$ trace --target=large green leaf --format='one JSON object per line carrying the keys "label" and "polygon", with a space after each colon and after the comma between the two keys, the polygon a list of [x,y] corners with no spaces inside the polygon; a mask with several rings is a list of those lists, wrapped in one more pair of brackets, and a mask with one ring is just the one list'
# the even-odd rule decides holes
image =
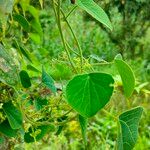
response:
{"label": "large green leaf", "polygon": [[114,83],[112,76],[104,73],[88,73],[90,74],[85,74],[76,76],[69,82],[66,88],[66,94],[68,103],[81,115],[85,117],[90,117],[94,115],[102,108],[108,103],[113,92],[113,88],[112,84]]}
{"label": "large green leaf", "polygon": [[125,95],[127,98],[131,96],[134,90],[135,84],[135,79],[134,74],[130,66],[125,62],[119,58],[117,58],[116,57],[115,62],[116,65],[122,80],[123,84],[124,91]]}
{"label": "large green leaf", "polygon": [[138,127],[139,123],[143,110],[143,108],[142,107],[139,107],[135,108],[125,112],[119,116],[119,121],[121,129],[120,130],[118,137],[118,150],[132,150],[134,147],[136,143],[138,136]]}
{"label": "large green leaf", "polygon": [[97,20],[106,26],[111,30],[112,30],[112,26],[110,21],[107,15],[102,8],[97,5],[93,0],[77,0],[77,2],[76,2],[79,7],[80,7],[88,13]]}
{"label": "large green leaf", "polygon": [[22,117],[22,113],[13,105],[11,101],[8,102],[3,104],[3,109],[6,115],[10,125],[12,129],[18,129],[22,127],[23,118]]}
{"label": "large green leaf", "polygon": [[56,91],[56,87],[55,87],[53,78],[45,72],[44,68],[42,68],[42,81],[52,92],[56,93],[57,89]]}
{"label": "large green leaf", "polygon": [[82,135],[85,145],[86,145],[87,141],[87,137],[86,133],[87,129],[88,119],[80,115],[79,116],[79,121],[81,129]]}
{"label": "large green leaf", "polygon": [[13,59],[13,57],[11,57],[11,54],[7,52],[5,48],[0,43],[0,81],[1,81],[12,86],[16,86],[16,85],[18,82],[17,65],[16,67],[14,60]]}
{"label": "large green leaf", "polygon": [[19,75],[20,77],[21,83],[24,88],[28,88],[32,85],[31,84],[30,78],[28,74],[25,70],[21,70],[23,71],[20,71]]}
{"label": "large green leaf", "polygon": [[9,123],[8,120],[6,120],[0,124],[0,132],[9,137],[15,137],[17,134],[17,130],[15,130],[11,128]]}
{"label": "large green leaf", "polygon": [[55,130],[55,129],[54,125],[41,125],[43,126],[38,126],[35,130],[34,128],[34,133],[32,132],[32,128],[30,127],[28,132],[26,134],[25,132],[24,138],[25,142],[30,143],[35,141],[34,138],[34,134],[35,136],[36,141],[37,141],[43,138],[45,135],[46,134],[50,132],[56,131]]}

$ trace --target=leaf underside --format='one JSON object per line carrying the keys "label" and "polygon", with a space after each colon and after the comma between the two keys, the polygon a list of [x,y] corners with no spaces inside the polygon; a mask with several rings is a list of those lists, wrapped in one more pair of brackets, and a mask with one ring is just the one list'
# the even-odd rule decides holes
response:
{"label": "leaf underside", "polygon": [[134,147],[136,143],[138,136],[138,127],[139,123],[143,110],[143,108],[142,107],[139,107],[135,108],[125,112],[119,116],[120,129],[118,137],[118,150],[132,150]]}
{"label": "leaf underside", "polygon": [[94,18],[103,24],[111,30],[112,30],[112,26],[110,21],[107,15],[103,9],[99,6],[92,0],[77,0],[77,2],[76,2],[79,7],[80,7],[88,13]]}
{"label": "leaf underside", "polygon": [[115,59],[115,63],[117,67],[119,73],[121,77],[123,83],[124,93],[127,98],[129,98],[132,94],[134,90],[135,84],[135,77],[133,72],[131,68],[127,63],[120,59]]}

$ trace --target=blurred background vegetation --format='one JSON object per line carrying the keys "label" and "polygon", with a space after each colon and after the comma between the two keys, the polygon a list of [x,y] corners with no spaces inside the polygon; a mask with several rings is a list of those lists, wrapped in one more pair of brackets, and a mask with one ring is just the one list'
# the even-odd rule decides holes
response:
{"label": "blurred background vegetation", "polygon": [[[135,150],[146,150],[150,149],[150,69],[150,0],[100,0],[102,1],[95,0],[107,13],[113,25],[113,31],[110,31],[103,26],[86,13],[77,8],[75,10],[68,18],[68,19],[78,38],[81,45],[86,62],[84,67],[88,70],[92,63],[107,62],[111,62],[118,53],[121,53],[123,57],[131,66],[136,76],[136,85],[134,93],[130,100],[132,106],[142,105],[144,108],[144,113],[140,125],[139,133],[140,135]],[[34,70],[32,66],[41,71],[41,67],[43,64],[47,71],[59,84],[71,78],[74,74],[68,63],[61,41],[55,20],[50,0],[43,0],[42,7],[38,0],[16,0],[13,9],[12,15],[9,15],[7,22],[5,19],[5,14],[0,14],[0,41],[7,48],[16,64],[21,68],[28,71],[30,76],[34,79],[39,77],[39,72]],[[98,150],[105,150],[114,149],[117,135],[116,130],[116,125],[113,119],[100,112],[95,117],[91,119],[88,128],[88,145],[87,149]],[[35,145],[37,149],[65,149],[63,150],[69,149],[74,150],[79,149],[83,149],[81,136],[77,120],[74,120],[64,126],[62,132],[58,135],[54,134],[48,135],[41,141],[34,144],[25,144],[26,149],[35,149]],[[110,102],[105,108],[116,115],[123,111],[127,108],[122,92],[122,87],[120,78],[118,78],[115,66],[107,64],[109,65],[95,65],[94,70],[105,72],[112,74],[117,82],[117,88]],[[30,29],[24,30],[17,23],[13,21],[12,16],[16,14],[20,14],[25,16],[30,25]],[[7,100],[12,89],[10,87],[1,82],[0,85],[0,97]],[[75,52],[76,50],[76,45],[71,36],[65,24],[63,24],[63,31],[67,40],[72,47]],[[63,9],[66,15],[74,7],[69,0],[63,0]],[[14,146],[16,150],[20,150],[23,144],[17,143],[16,139],[12,139],[10,143]],[[70,55],[78,68],[79,59],[75,54]],[[26,54],[22,56],[18,54],[20,49]],[[2,6],[0,2],[0,6],[2,10]],[[5,139],[6,144],[8,139]],[[5,76],[0,78],[7,78]],[[9,10],[8,6],[5,7]],[[38,92],[37,95],[41,95]]]}

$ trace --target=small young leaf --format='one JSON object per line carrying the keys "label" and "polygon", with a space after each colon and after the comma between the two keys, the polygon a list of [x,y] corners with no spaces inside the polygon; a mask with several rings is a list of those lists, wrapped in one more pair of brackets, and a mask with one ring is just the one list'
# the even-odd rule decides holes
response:
{"label": "small young leaf", "polygon": [[125,95],[127,98],[131,96],[134,90],[135,84],[135,79],[134,74],[130,66],[125,62],[119,58],[120,59],[116,58],[115,61],[115,65],[116,63],[117,68],[122,80],[123,84],[124,91]]}
{"label": "small young leaf", "polygon": [[70,105],[80,114],[85,117],[91,117],[94,115],[102,108],[108,103],[113,92],[113,88],[112,84],[114,83],[112,76],[104,73],[88,73],[90,74],[85,74],[76,76],[67,84],[66,91],[67,100]]}
{"label": "small young leaf", "polygon": [[27,65],[27,69],[34,72],[40,72],[38,69],[31,65]]}
{"label": "small young leaf", "polygon": [[22,127],[22,124],[23,120],[21,112],[13,105],[11,101],[8,102],[3,104],[3,109],[6,115],[10,125],[12,129],[18,129]]}
{"label": "small young leaf", "polygon": [[82,135],[85,145],[86,145],[87,141],[87,137],[86,133],[88,121],[88,119],[84,117],[83,118],[80,114],[79,116],[79,121],[81,129]]}
{"label": "small young leaf", "polygon": [[13,17],[13,19],[19,23],[23,28],[25,31],[29,32],[30,28],[30,24],[29,23],[25,17],[19,14],[14,14]]}
{"label": "small young leaf", "polygon": [[22,70],[19,74],[22,86],[25,88],[29,88],[31,85],[30,77],[29,77],[28,73],[24,70]]}
{"label": "small young leaf", "polygon": [[[41,125],[43,126],[38,126],[35,130],[34,132],[39,131],[39,132],[36,136],[35,138],[36,140],[37,141],[43,138],[45,135],[46,134],[50,132],[53,132],[55,129],[54,125]],[[34,142],[34,138],[35,137],[31,136],[32,132],[32,128],[29,128],[29,131],[26,133],[25,134],[24,138],[25,142],[29,143]]]}
{"label": "small young leaf", "polygon": [[9,137],[15,137],[17,134],[17,130],[15,130],[11,128],[9,123],[8,120],[6,120],[0,124],[0,132]]}
{"label": "small young leaf", "polygon": [[56,93],[57,89],[56,91],[56,87],[55,87],[53,78],[45,72],[44,68],[42,68],[42,81],[52,92]]}
{"label": "small young leaf", "polygon": [[29,6],[27,8],[31,15],[37,20],[39,20],[39,10],[35,7],[31,5],[27,5]]}
{"label": "small young leaf", "polygon": [[107,15],[102,8],[97,5],[93,0],[77,0],[77,2],[76,2],[79,7],[80,7],[88,13],[94,18],[106,26],[111,30],[112,30],[112,26],[110,21]]}
{"label": "small young leaf", "polygon": [[138,126],[143,110],[143,108],[142,107],[138,107],[136,108],[135,108],[125,112],[119,116],[119,121],[121,129],[120,129],[118,137],[118,150],[132,150],[134,147],[136,143],[138,136]]}

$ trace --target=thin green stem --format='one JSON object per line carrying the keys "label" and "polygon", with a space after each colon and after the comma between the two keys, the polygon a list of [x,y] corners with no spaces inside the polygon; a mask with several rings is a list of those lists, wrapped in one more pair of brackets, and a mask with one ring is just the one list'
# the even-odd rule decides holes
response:
{"label": "thin green stem", "polygon": [[68,57],[70,63],[75,72],[77,73],[77,71],[73,63],[69,52],[66,45],[62,30],[61,21],[60,15],[60,11],[61,7],[60,8],[61,4],[61,0],[58,0],[58,5],[57,6],[58,10],[57,11],[57,15],[55,11],[56,10],[55,6],[55,2],[56,1],[52,0],[53,4],[53,8],[55,13],[55,17],[59,19],[57,19],[57,23],[59,30],[60,34],[63,45]]}
{"label": "thin green stem", "polygon": [[71,14],[77,7],[78,6],[74,6],[66,16],[65,18],[67,19]]}
{"label": "thin green stem", "polygon": [[[66,22],[68,27],[69,27],[70,30],[77,45],[80,55],[81,68],[81,72],[82,72],[83,60],[83,56],[81,47],[77,38],[72,28],[65,15],[64,11],[60,8],[60,10],[64,18],[65,22]],[[58,5],[56,2],[55,4],[58,6]]]}
{"label": "thin green stem", "polygon": [[108,65],[110,65],[114,63],[112,62],[104,62],[100,63],[93,63],[90,65],[95,66]]}
{"label": "thin green stem", "polygon": [[80,56],[80,54],[79,54],[71,48],[71,47],[67,41],[66,44],[67,46],[70,50],[71,51],[77,55],[78,56]]}

